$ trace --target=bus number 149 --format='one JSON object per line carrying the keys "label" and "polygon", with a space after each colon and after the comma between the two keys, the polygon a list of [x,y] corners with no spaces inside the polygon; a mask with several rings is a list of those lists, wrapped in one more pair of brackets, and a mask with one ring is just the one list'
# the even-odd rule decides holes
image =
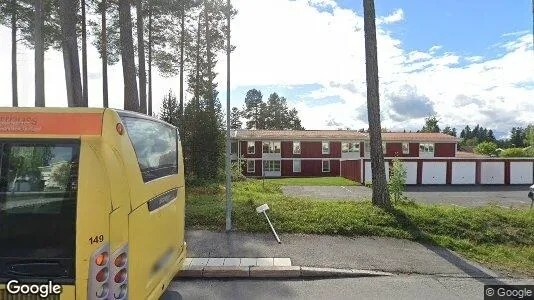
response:
{"label": "bus number 149", "polygon": [[97,235],[99,236],[91,237],[90,236],[89,240],[91,244],[100,243],[104,241],[104,236],[102,235]]}

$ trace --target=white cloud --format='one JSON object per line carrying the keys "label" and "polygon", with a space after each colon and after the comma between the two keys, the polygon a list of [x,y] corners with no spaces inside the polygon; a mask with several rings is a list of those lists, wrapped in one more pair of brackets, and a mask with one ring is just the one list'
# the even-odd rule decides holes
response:
{"label": "white cloud", "polygon": [[[365,51],[362,16],[351,10],[339,7],[333,0],[232,0],[239,12],[232,24],[232,43],[238,47],[232,54],[231,89],[241,86],[289,86],[313,84],[323,87],[304,96],[314,99],[309,101],[297,100],[289,104],[298,108],[304,127],[311,129],[326,129],[328,121],[334,118],[339,123],[356,128],[366,127]],[[401,40],[394,37],[381,25],[404,20],[404,12],[399,9],[387,16],[378,16],[377,31],[381,94],[381,108],[385,127],[414,129],[422,127],[423,118],[395,121],[390,118],[391,97],[408,85],[417,90],[418,95],[426,97],[445,125],[463,126],[479,123],[483,126],[503,131],[509,130],[510,124],[532,120],[531,113],[534,108],[534,75],[532,63],[532,35],[527,31],[507,35],[503,41],[500,36],[494,37],[503,56],[496,58],[487,57],[484,53],[472,53],[468,58],[452,52],[438,52],[443,46],[435,45],[426,50],[422,49],[411,51],[404,50]],[[47,103],[54,106],[66,106],[63,66],[61,53],[49,52],[47,56]],[[33,53],[27,52],[19,66],[19,93],[26,107],[33,104]],[[0,46],[0,55],[3,67],[0,71],[0,105],[9,106],[11,102],[10,73],[9,63],[10,46]],[[122,107],[122,71],[120,63],[110,68],[110,102],[112,107]],[[171,88],[177,92],[179,87],[179,79],[154,77],[154,109],[158,110],[163,96]],[[101,78],[90,79],[90,106],[101,106]],[[221,52],[216,70],[219,89],[222,93],[226,87],[226,54]],[[100,74],[101,63],[95,51],[91,48],[89,60],[89,74]],[[319,105],[325,97],[338,97],[345,102]],[[455,106],[455,100],[459,95],[476,102]],[[2,28],[0,40],[9,41],[9,30]],[[242,99],[233,99],[232,106],[241,106]]]}
{"label": "white cloud", "polygon": [[478,62],[484,59],[484,57],[482,56],[468,56],[470,57],[465,57],[466,60],[473,63]]}
{"label": "white cloud", "polygon": [[430,54],[431,52],[432,54],[436,52],[442,48],[442,46],[438,45],[434,45],[436,46],[432,46],[429,50]]}
{"label": "white cloud", "polygon": [[[363,30],[363,18],[352,11],[337,7],[330,13],[318,10],[302,1],[269,0],[269,6],[256,2],[236,1],[240,13],[234,23],[234,39],[238,47],[232,59],[234,73],[232,81],[234,85],[319,84],[323,87],[306,95],[315,98],[309,103],[301,102],[297,104],[305,128],[329,128],[325,124],[334,117],[345,126],[366,127],[361,114],[355,113],[366,106],[365,61]],[[389,118],[390,101],[388,97],[408,83],[429,100],[442,121],[442,125],[464,126],[478,122],[488,127],[504,131],[509,129],[510,123],[528,120],[529,115],[522,110],[534,97],[532,90],[518,87],[517,83],[534,83],[532,68],[523,62],[531,60],[532,42],[530,34],[519,35],[512,41],[499,44],[505,55],[496,59],[485,58],[483,63],[481,55],[465,58],[469,64],[461,66],[462,56],[452,52],[438,53],[443,47],[436,44],[426,51],[404,51],[402,43],[379,25],[377,34],[383,122],[388,128],[411,129],[421,128],[424,118],[394,121]],[[460,108],[452,104],[457,95],[465,95],[479,100],[480,104],[468,104]],[[321,98],[336,97],[343,99],[344,103],[317,105]],[[502,111],[505,118],[498,120],[488,118],[489,113]],[[398,12],[380,19],[394,20],[393,16],[404,18],[403,13]],[[277,15],[277,21],[269,23],[269,15]],[[270,36],[261,42],[263,34]],[[287,12],[278,16],[277,11]],[[224,75],[219,79],[224,83]],[[260,26],[255,24],[270,24]]]}
{"label": "white cloud", "polygon": [[502,37],[519,36],[524,35],[529,33],[529,31],[528,30],[522,30],[524,31],[520,31],[505,33],[500,36]]}
{"label": "white cloud", "polygon": [[404,13],[402,9],[398,9],[389,15],[384,17],[378,18],[377,24],[389,24],[398,22],[404,19]]}

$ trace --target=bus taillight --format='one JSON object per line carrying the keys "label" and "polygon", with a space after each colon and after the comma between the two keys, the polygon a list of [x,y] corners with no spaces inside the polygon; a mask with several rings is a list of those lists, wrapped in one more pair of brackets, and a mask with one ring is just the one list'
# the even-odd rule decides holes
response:
{"label": "bus taillight", "polygon": [[127,261],[127,255],[126,253],[122,253],[122,254],[118,256],[115,260],[115,266],[119,268],[124,267]]}
{"label": "bus taillight", "polygon": [[112,276],[113,280],[111,283],[111,290],[113,294],[113,299],[127,299],[128,279],[128,247],[129,246],[125,245],[113,253],[112,257],[113,265],[111,266],[112,270]]}
{"label": "bus taillight", "polygon": [[122,269],[119,273],[116,274],[114,279],[115,281],[115,283],[121,283],[125,281],[127,276],[127,272],[126,269]]}
{"label": "bus taillight", "polygon": [[103,268],[98,272],[96,276],[96,280],[99,282],[104,282],[108,277],[109,272],[107,268]]}
{"label": "bus taillight", "polygon": [[102,266],[107,263],[108,255],[108,253],[107,252],[103,252],[96,257],[95,262],[97,266]]}
{"label": "bus taillight", "polygon": [[106,299],[109,293],[109,286],[108,281],[110,272],[109,259],[109,245],[107,244],[101,248],[94,253],[91,260],[88,287],[88,298],[97,300]]}

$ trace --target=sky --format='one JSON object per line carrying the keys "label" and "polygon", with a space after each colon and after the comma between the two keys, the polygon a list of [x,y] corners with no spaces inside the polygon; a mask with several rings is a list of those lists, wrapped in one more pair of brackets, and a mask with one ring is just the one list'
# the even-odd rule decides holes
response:
{"label": "sky", "polygon": [[[493,130],[498,137],[506,136],[513,126],[525,126],[534,121],[534,62],[532,0],[474,0],[470,1],[450,0],[401,0],[395,1],[375,0],[376,10],[382,127],[392,130],[418,130],[423,126],[425,117],[434,114],[439,118],[441,127],[450,126],[459,129],[478,124]],[[303,126],[307,129],[367,128],[367,111],[362,0],[231,0],[239,13],[232,22],[232,44],[236,46],[231,58],[231,107],[243,107],[246,92],[252,88],[260,89],[265,101],[271,93],[276,92],[287,99],[289,106],[297,108]],[[66,106],[65,78],[61,52],[50,51],[45,54],[46,106]],[[19,45],[19,106],[34,106],[33,52]],[[10,31],[6,28],[0,28],[0,106],[11,106]],[[101,62],[95,49],[90,45],[88,58],[89,86],[89,106],[102,107]],[[123,108],[123,90],[121,62],[109,68],[110,107]],[[156,74],[153,83],[154,111],[158,112],[164,95],[171,89],[177,94],[179,90],[179,77],[164,78]],[[226,53],[220,53],[216,67],[219,96],[222,106],[226,109]]]}

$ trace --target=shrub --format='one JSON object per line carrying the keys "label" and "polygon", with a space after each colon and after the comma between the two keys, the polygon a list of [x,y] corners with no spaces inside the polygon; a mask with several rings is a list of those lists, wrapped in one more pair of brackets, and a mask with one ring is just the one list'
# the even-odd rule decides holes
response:
{"label": "shrub", "polygon": [[526,151],[522,148],[507,148],[509,149],[504,149],[504,150],[500,152],[500,156],[503,157],[526,157],[527,155]]}
{"label": "shrub", "polygon": [[482,142],[476,146],[474,151],[479,154],[487,155],[491,155],[495,154],[496,150],[497,150],[498,146],[496,143],[492,142]]}
{"label": "shrub", "polygon": [[388,185],[390,194],[394,196],[395,202],[397,202],[401,197],[404,191],[406,180],[407,172],[402,163],[397,157],[393,161],[393,167],[392,171]]}
{"label": "shrub", "polygon": [[233,161],[231,167],[231,177],[233,182],[238,181],[244,181],[246,180],[246,176],[243,175],[242,171],[245,165],[245,161],[241,161],[241,163],[240,165],[238,161]]}

